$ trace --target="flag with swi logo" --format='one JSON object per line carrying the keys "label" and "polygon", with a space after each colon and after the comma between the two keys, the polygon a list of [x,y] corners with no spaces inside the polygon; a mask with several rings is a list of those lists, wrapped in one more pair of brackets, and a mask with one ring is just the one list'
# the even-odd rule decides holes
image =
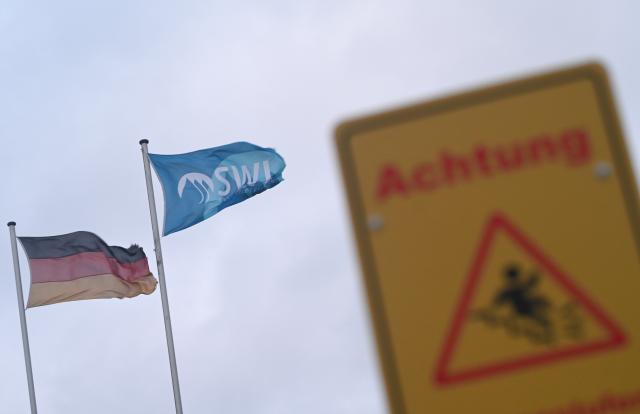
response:
{"label": "flag with swi logo", "polygon": [[284,159],[271,148],[263,148],[244,141],[178,155],[149,154],[149,158],[162,185],[165,204],[165,211],[163,235],[167,235],[194,225],[212,216],[225,208],[243,201],[279,184],[283,180],[282,173],[286,165]]}

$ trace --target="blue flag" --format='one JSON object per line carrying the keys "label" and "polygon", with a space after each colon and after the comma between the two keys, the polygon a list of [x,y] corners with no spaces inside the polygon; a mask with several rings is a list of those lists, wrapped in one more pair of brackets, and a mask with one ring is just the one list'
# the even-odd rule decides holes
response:
{"label": "blue flag", "polygon": [[238,203],[277,185],[283,180],[282,173],[286,165],[283,158],[272,149],[264,148],[245,142],[238,142],[230,144],[178,155],[168,155],[148,154],[162,185],[165,203],[165,214],[163,235],[167,235],[194,225],[212,216],[225,208]]}

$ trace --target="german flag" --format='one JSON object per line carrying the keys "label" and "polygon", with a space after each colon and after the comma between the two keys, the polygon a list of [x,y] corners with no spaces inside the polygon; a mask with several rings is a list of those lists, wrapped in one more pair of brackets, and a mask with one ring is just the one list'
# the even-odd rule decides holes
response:
{"label": "german flag", "polygon": [[28,257],[31,274],[31,286],[27,308],[68,301],[105,298],[128,298],[143,294],[150,294],[155,290],[157,282],[149,269],[147,258],[142,248],[136,245],[126,248],[108,245],[97,235],[83,230],[63,235],[43,237],[18,237]]}

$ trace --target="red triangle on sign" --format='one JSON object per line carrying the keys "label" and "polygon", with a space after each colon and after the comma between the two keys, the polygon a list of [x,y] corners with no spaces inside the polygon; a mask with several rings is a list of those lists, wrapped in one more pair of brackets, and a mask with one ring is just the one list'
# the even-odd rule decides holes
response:
{"label": "red triangle on sign", "polygon": [[[625,335],[618,325],[609,317],[543,252],[539,248],[502,214],[496,212],[488,221],[466,280],[439,358],[437,362],[434,381],[439,385],[444,386],[489,377],[494,375],[549,363],[586,354],[610,349],[623,345],[626,341]],[[489,254],[496,237],[501,231],[524,252],[551,279],[584,310],[599,327],[606,332],[606,338],[552,349],[545,348],[527,355],[508,358],[461,369],[450,369],[465,322],[471,310],[471,303],[482,278]]]}

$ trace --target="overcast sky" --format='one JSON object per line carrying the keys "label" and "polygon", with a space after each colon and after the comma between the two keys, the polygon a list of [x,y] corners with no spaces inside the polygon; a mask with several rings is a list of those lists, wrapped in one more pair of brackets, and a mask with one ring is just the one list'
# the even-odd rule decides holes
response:
{"label": "overcast sky", "polygon": [[[142,244],[156,269],[138,139],[149,138],[151,153],[180,153],[241,140],[275,148],[288,161],[283,184],[162,241],[185,413],[386,414],[385,400],[332,137],[333,128],[341,119],[597,57],[608,66],[635,167],[640,159],[640,38],[638,27],[640,2],[626,1],[316,1],[48,1],[4,0],[0,6],[0,169],[1,183],[0,220],[16,220],[19,236],[43,236],[88,229],[114,245]],[[96,300],[53,305],[27,311],[37,398],[41,414],[173,413],[173,402],[159,291],[152,295],[128,300]],[[3,413],[28,413],[28,399],[8,233],[0,239],[0,399]],[[25,255],[20,254],[26,295],[29,277]]]}

